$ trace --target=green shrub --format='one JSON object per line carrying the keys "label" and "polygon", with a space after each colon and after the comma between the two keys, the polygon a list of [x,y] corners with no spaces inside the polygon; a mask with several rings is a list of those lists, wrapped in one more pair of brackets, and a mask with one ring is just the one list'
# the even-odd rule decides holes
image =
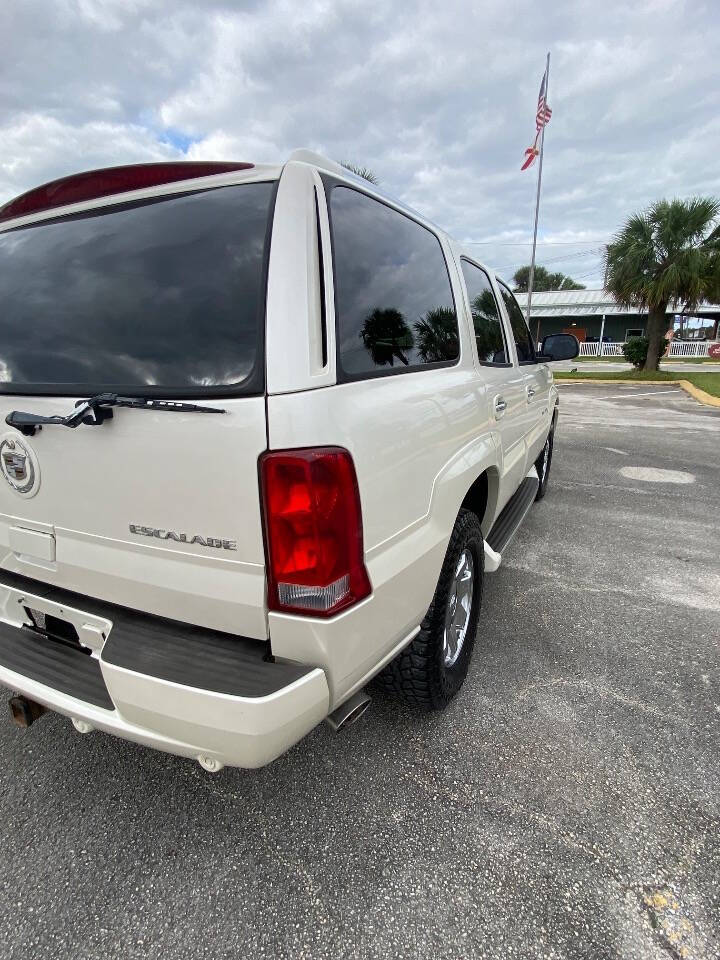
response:
{"label": "green shrub", "polygon": [[[646,360],[649,345],[649,341],[647,337],[633,337],[624,343],[622,348],[625,359],[629,362],[633,364],[636,369],[642,369]],[[660,356],[664,354],[667,348],[669,341],[665,338]]]}

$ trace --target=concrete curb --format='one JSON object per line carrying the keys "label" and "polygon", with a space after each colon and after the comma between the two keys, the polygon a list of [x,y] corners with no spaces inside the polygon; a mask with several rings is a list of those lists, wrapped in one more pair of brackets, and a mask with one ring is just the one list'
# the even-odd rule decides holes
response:
{"label": "concrete curb", "polygon": [[682,386],[684,390],[700,402],[706,405],[716,407],[720,407],[720,397],[716,397],[699,388],[687,380],[674,381]]}
{"label": "concrete curb", "polygon": [[589,384],[605,384],[628,383],[638,386],[675,384],[679,386],[700,403],[714,407],[720,407],[720,397],[715,397],[686,380],[682,379],[674,380],[644,380],[640,381],[631,379],[569,378],[563,378],[552,381],[557,385],[565,383],[572,384],[582,383]]}

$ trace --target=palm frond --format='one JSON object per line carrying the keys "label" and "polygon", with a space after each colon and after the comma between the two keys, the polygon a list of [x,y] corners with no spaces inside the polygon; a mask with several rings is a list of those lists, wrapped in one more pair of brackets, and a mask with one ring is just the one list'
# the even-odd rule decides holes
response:
{"label": "palm frond", "polygon": [[608,289],[623,306],[665,310],[669,302],[678,301],[692,309],[700,300],[716,295],[720,287],[720,225],[716,222],[720,214],[720,200],[709,197],[695,197],[687,200],[676,199],[655,201],[648,209],[629,218],[607,247],[605,262]]}
{"label": "palm frond", "polygon": [[356,164],[350,161],[341,161],[340,165],[344,168],[374,185],[379,185],[379,179],[372,170],[365,166]]}

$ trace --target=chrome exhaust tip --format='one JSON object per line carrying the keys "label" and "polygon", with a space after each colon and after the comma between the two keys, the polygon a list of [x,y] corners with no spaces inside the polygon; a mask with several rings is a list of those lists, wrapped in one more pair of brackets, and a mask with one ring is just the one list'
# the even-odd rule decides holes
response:
{"label": "chrome exhaust tip", "polygon": [[364,714],[371,704],[371,698],[362,690],[355,693],[326,717],[326,721],[333,731],[337,733],[342,729],[354,723]]}

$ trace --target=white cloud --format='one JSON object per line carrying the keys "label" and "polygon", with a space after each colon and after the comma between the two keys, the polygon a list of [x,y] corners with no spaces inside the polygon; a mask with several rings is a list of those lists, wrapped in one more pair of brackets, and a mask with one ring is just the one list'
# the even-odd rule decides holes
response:
{"label": "white cloud", "polygon": [[16,122],[0,129],[0,141],[3,145],[3,161],[0,167],[0,196],[8,198],[36,185],[76,171],[116,164],[178,158],[178,152],[167,145],[159,142],[152,132],[143,127],[98,121],[72,127],[46,115],[29,114],[17,118]]}
{"label": "white cloud", "polygon": [[497,241],[483,246],[486,260],[510,269],[527,259],[527,247],[498,245],[527,241],[531,228],[535,178],[519,170],[523,151],[532,139],[537,91],[548,44],[553,52],[550,92],[554,115],[548,128],[541,227],[541,257],[558,256],[549,240],[568,250],[567,266],[590,263],[591,241],[609,236],[629,212],[664,194],[720,193],[716,159],[720,138],[716,117],[720,114],[720,13],[716,6],[672,0],[642,0],[632,5],[616,0],[564,0],[552,5],[495,0],[472,6],[460,0],[408,2],[337,0],[244,0],[28,0],[0,6],[0,33],[12,38],[11,55],[0,60],[0,201],[47,180],[79,169],[160,158],[280,159],[296,146],[310,146],[335,159],[349,159],[372,167],[386,187],[461,238]]}

